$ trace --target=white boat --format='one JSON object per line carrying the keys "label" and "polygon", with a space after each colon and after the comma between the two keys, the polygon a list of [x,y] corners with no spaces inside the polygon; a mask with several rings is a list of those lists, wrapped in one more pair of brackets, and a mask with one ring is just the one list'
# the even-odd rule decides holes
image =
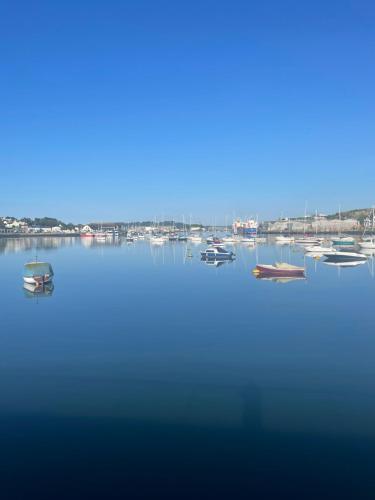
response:
{"label": "white boat", "polygon": [[[371,250],[375,249],[375,237],[374,233],[375,227],[375,207],[373,207],[371,216],[365,219],[364,224],[365,228],[362,237],[361,242],[360,240],[358,244],[361,248],[362,249],[366,249]],[[365,234],[368,229],[369,227],[370,229],[372,234],[367,236],[365,236]]]}
{"label": "white boat", "polygon": [[354,252],[340,251],[336,251],[338,252],[331,253],[331,252],[323,254],[325,256],[329,259],[330,262],[334,262],[334,261],[338,262],[349,261],[358,261],[363,260],[364,262],[368,258],[365,254],[361,253]]}
{"label": "white boat", "polygon": [[362,253],[369,257],[374,257],[375,255],[375,248],[361,248],[361,253]]}
{"label": "white boat", "polygon": [[239,241],[247,246],[252,247],[256,245],[256,239],[254,238],[244,238]]}
{"label": "white boat", "polygon": [[305,246],[306,245],[310,246],[313,245],[317,245],[321,244],[324,240],[323,238],[313,237],[303,237],[295,240],[295,243],[299,245]]}
{"label": "white boat", "polygon": [[54,274],[51,264],[44,262],[33,261],[35,262],[29,262],[24,265],[24,271],[23,278],[25,283],[39,286],[51,282]]}
{"label": "white boat", "polygon": [[232,260],[235,256],[236,255],[232,252],[227,251],[225,248],[217,246],[210,246],[205,250],[201,252],[201,258],[204,260]]}
{"label": "white boat", "polygon": [[311,246],[307,246],[306,245],[305,250],[307,253],[316,254],[323,254],[321,255],[333,254],[337,253],[337,250],[333,248],[329,247],[325,247],[321,245],[313,245]]}
{"label": "white boat", "polygon": [[226,236],[228,237],[223,237],[222,240],[223,243],[234,243],[238,242],[238,239],[235,238],[231,236]]}
{"label": "white boat", "polygon": [[368,238],[363,238],[358,244],[361,248],[366,249],[375,249],[375,237],[366,237]]}
{"label": "white boat", "polygon": [[199,235],[193,234],[195,235],[192,235],[188,236],[188,240],[189,240],[194,243],[201,243],[202,241],[202,237]]}
{"label": "white boat", "polygon": [[289,244],[294,243],[295,239],[294,237],[282,235],[280,236],[276,236],[275,240],[277,244]]}
{"label": "white boat", "polygon": [[337,267],[357,267],[357,266],[365,264],[366,261],[364,260],[354,261],[356,260],[350,261],[337,261],[327,260],[323,262],[326,265]]}
{"label": "white boat", "polygon": [[168,239],[167,237],[163,236],[153,236],[150,238],[150,242],[153,244],[164,244]]}

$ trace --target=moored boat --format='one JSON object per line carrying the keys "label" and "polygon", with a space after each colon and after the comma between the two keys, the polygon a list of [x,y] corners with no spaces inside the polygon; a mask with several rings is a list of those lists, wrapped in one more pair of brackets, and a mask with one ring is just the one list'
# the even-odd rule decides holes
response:
{"label": "moored boat", "polygon": [[290,244],[294,243],[295,239],[294,237],[282,235],[280,236],[276,236],[275,241],[278,244]]}
{"label": "moored boat", "polygon": [[54,274],[51,264],[44,262],[35,261],[24,264],[24,272],[23,276],[24,282],[33,285],[37,285],[39,286],[51,282]]}
{"label": "moored boat", "polygon": [[224,248],[219,246],[210,246],[205,250],[201,252],[201,258],[204,260],[232,260],[235,256],[234,252],[228,251]]}
{"label": "moored boat", "polygon": [[339,261],[329,259],[326,259],[323,263],[323,264],[340,268],[344,268],[357,267],[357,266],[365,264],[366,261],[364,260],[341,261]]}
{"label": "moored boat", "polygon": [[256,265],[256,267],[253,271],[253,273],[265,276],[271,276],[276,277],[278,276],[283,277],[287,277],[304,276],[305,268],[285,263],[275,263],[275,265],[260,264]]}
{"label": "moored boat", "polygon": [[238,242],[238,239],[237,239],[232,236],[225,236],[227,237],[223,237],[222,240],[223,243],[227,243],[229,244]]}
{"label": "moored boat", "polygon": [[150,243],[153,244],[164,244],[168,239],[167,237],[159,235],[155,235],[150,238]]}
{"label": "moored boat", "polygon": [[313,245],[311,246],[307,246],[304,248],[307,253],[316,254],[326,255],[329,254],[334,254],[338,251],[335,249],[330,247],[326,247],[322,245]]}
{"label": "moored boat", "polygon": [[356,252],[338,251],[337,252],[331,253],[327,253],[323,254],[329,261],[333,262],[354,261],[358,261],[363,260],[364,262],[368,258],[365,254]]}
{"label": "moored boat", "polygon": [[321,244],[322,241],[324,241],[323,238],[313,237],[304,237],[300,238],[295,239],[295,243],[302,246],[309,245],[317,245]]}
{"label": "moored boat", "polygon": [[331,240],[333,245],[338,246],[354,246],[355,244],[355,239],[352,237],[348,237],[342,236],[344,237],[338,237],[334,238]]}
{"label": "moored boat", "polygon": [[188,238],[191,242],[196,243],[201,243],[202,241],[202,237],[198,235],[190,235]]}
{"label": "moored boat", "polygon": [[357,244],[363,249],[375,249],[375,237],[368,237],[366,238],[362,238],[364,239]]}

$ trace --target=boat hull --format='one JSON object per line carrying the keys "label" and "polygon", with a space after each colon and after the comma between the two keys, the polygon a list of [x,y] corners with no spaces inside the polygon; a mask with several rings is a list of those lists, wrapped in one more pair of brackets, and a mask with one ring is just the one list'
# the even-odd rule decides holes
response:
{"label": "boat hull", "polygon": [[327,257],[327,261],[334,262],[343,262],[360,261],[364,261],[368,260],[366,255],[352,252],[335,252],[334,254],[330,253],[325,253],[324,256]]}
{"label": "boat hull", "polygon": [[233,260],[233,254],[223,255],[225,254],[219,255],[221,254],[209,255],[209,256],[203,253],[201,255],[201,259],[204,260],[214,261]]}
{"label": "boat hull", "polygon": [[364,249],[375,249],[375,241],[371,241],[367,242],[359,242],[359,246]]}
{"label": "boat hull", "polygon": [[332,244],[338,246],[353,246],[355,245],[355,241],[353,240],[332,240]]}
{"label": "boat hull", "polygon": [[276,277],[304,277],[304,269],[284,269],[273,266],[257,265],[254,272],[263,276]]}
{"label": "boat hull", "polygon": [[49,283],[52,281],[52,276],[35,276],[33,277],[23,277],[24,282],[28,284],[35,285],[41,285]]}

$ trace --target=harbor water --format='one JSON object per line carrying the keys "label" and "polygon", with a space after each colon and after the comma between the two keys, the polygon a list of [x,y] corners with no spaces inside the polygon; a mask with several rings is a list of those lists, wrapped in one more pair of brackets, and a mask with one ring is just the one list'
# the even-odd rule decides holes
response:
{"label": "harbor water", "polygon": [[[147,240],[128,243],[122,239],[97,242],[87,238],[40,238],[0,239],[1,311],[0,336],[0,387],[1,499],[40,498],[195,498],[375,498],[375,395],[374,262],[372,257],[355,267],[340,267],[307,257],[299,246],[276,246],[272,241],[253,247],[240,244],[226,247],[234,250],[237,259],[218,265],[200,261],[200,253],[206,246],[177,241],[153,246]],[[36,256],[42,261],[51,262],[55,273],[53,284],[40,293],[23,288],[22,267]],[[259,279],[251,273],[257,263],[272,264],[278,260],[306,267],[306,279],[286,280]]]}

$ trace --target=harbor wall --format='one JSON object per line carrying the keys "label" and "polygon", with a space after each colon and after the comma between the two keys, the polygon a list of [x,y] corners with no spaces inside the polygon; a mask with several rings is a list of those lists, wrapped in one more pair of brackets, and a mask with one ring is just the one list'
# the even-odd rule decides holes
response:
{"label": "harbor wall", "polygon": [[318,220],[310,220],[305,222],[300,220],[280,221],[269,222],[262,225],[261,231],[269,233],[304,233],[302,232],[311,233],[317,233],[360,232],[362,231],[362,227],[359,221],[355,219],[347,219],[343,220],[335,219],[320,219]]}

